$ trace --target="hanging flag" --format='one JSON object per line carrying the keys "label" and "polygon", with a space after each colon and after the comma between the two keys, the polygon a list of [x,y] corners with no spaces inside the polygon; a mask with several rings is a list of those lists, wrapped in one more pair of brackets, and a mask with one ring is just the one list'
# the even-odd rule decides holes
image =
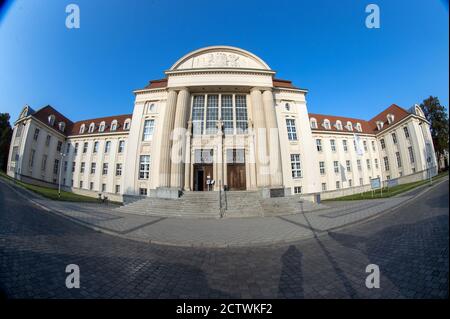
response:
{"label": "hanging flag", "polygon": [[354,134],[354,138],[355,150],[357,154],[357,155],[362,156],[364,154],[364,150],[361,144],[362,144],[362,142],[359,135]]}

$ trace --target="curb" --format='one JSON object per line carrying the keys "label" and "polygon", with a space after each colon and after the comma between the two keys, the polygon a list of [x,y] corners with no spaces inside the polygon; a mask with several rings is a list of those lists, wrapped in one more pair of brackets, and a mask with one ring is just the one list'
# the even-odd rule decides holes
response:
{"label": "curb", "polygon": [[[16,189],[13,186],[11,182],[0,179],[0,182],[2,182],[20,196],[41,209],[48,213],[56,215],[63,218],[68,219],[77,224],[95,231],[124,239],[150,244],[155,245],[175,247],[198,248],[235,248],[276,246],[311,239],[315,237],[321,237],[328,234],[330,231],[341,230],[361,224],[369,222],[384,215],[395,211],[414,200],[422,196],[436,187],[449,180],[448,178],[444,177],[443,179],[430,186],[427,184],[418,187],[425,187],[417,195],[406,200],[393,207],[372,216],[343,225],[330,228],[326,230],[318,230],[310,229],[313,235],[308,235],[295,238],[276,241],[270,241],[250,242],[239,244],[208,244],[202,243],[198,244],[190,243],[181,243],[165,242],[157,240],[149,240],[141,238],[129,236],[88,223],[67,215],[59,210],[50,208],[37,202],[32,199],[27,197]],[[26,188],[22,190],[29,192]]]}

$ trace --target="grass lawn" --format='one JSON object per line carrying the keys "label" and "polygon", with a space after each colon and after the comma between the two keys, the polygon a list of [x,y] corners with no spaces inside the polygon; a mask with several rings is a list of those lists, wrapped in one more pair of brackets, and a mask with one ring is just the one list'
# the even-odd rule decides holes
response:
{"label": "grass lawn", "polygon": [[[375,190],[372,194],[372,191],[345,196],[331,199],[323,200],[324,201],[337,201],[360,200],[367,199],[386,198],[391,197],[410,190],[419,186],[429,183],[429,179],[420,181],[398,185],[393,187],[387,188],[383,188],[381,193],[381,189]],[[433,182],[445,176],[448,176],[448,172],[443,172],[432,178]]]}
{"label": "grass lawn", "polygon": [[72,192],[61,191],[61,198],[58,197],[58,190],[56,189],[33,185],[16,180],[5,174],[4,172],[0,171],[0,177],[8,180],[27,189],[45,197],[54,200],[68,201],[77,202],[98,202],[98,199],[81,195],[76,194]]}

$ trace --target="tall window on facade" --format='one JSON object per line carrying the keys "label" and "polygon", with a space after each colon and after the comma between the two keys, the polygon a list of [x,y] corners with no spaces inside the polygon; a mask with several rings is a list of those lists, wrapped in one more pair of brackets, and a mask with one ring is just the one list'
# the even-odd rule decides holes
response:
{"label": "tall window on facade", "polygon": [[66,161],[64,161],[64,172],[67,172],[68,164],[68,162]]}
{"label": "tall window on facade", "polygon": [[367,152],[368,150],[367,143],[368,142],[364,140],[363,143],[364,151]]}
{"label": "tall window on facade", "polygon": [[346,153],[348,150],[347,140],[343,140],[342,142],[343,144],[343,148]]}
{"label": "tall window on facade", "polygon": [[290,141],[294,141],[297,140],[297,134],[296,130],[295,121],[294,119],[286,119],[286,124],[287,128],[288,138]]}
{"label": "tall window on facade", "polygon": [[246,100],[246,96],[244,95],[236,95],[235,97],[236,111],[236,122],[237,134],[243,134],[247,133],[248,129],[247,107]]}
{"label": "tall window on facade", "polygon": [[400,156],[400,152],[396,152],[396,156],[397,164],[399,168],[402,167],[401,157]]}
{"label": "tall window on facade", "polygon": [[100,142],[96,141],[94,143],[93,149],[93,153],[97,153],[98,151],[98,145],[99,143]]}
{"label": "tall window on facade", "polygon": [[367,159],[366,162],[367,169],[371,169],[371,164],[370,159]]}
{"label": "tall window on facade", "polygon": [[148,141],[152,140],[152,138],[154,130],[154,121],[153,119],[149,119],[144,121],[143,136],[143,141]]}
{"label": "tall window on facade", "polygon": [[103,175],[107,175],[108,173],[108,163],[103,163],[103,167],[102,172]]}
{"label": "tall window on facade", "polygon": [[118,194],[120,193],[120,185],[115,185],[115,193]]}
{"label": "tall window on facade", "polygon": [[218,108],[218,95],[208,95],[207,98],[207,103],[206,124],[206,134],[213,134],[217,133]]}
{"label": "tall window on facade", "polygon": [[51,135],[47,135],[46,140],[46,141],[45,145],[48,146],[50,145],[51,137]]}
{"label": "tall window on facade", "polygon": [[386,172],[387,170],[388,172],[390,168],[389,165],[389,161],[387,156],[383,158],[385,167]]}
{"label": "tall window on facade", "polygon": [[351,172],[351,161],[350,160],[346,160],[346,168],[347,172]]}
{"label": "tall window on facade", "polygon": [[203,95],[195,95],[193,100],[192,117],[193,134],[195,135],[199,135],[203,134],[204,111],[205,105],[205,96]]}
{"label": "tall window on facade", "polygon": [[90,172],[91,174],[95,174],[96,168],[96,164],[94,161],[92,164],[91,162],[91,167]]}
{"label": "tall window on facade", "polygon": [[395,133],[392,133],[392,139],[394,144],[397,144],[397,138]]}
{"label": "tall window on facade", "polygon": [[84,142],[83,145],[83,153],[86,153],[87,151],[88,146],[88,142]]}
{"label": "tall window on facade", "polygon": [[72,163],[72,173],[76,171],[75,170],[76,163],[74,160]]}
{"label": "tall window on facade", "polygon": [[58,173],[59,161],[60,160],[56,159],[54,161],[53,173],[56,174]]}
{"label": "tall window on facade", "polygon": [[410,159],[410,163],[413,164],[415,162],[414,153],[412,146],[411,146],[407,148],[409,149],[408,150]]}
{"label": "tall window on facade", "polygon": [[372,146],[372,150],[375,152],[376,151],[375,142],[376,141],[371,141]]}
{"label": "tall window on facade", "polygon": [[378,159],[375,158],[374,161],[376,170],[377,169],[379,168]]}
{"label": "tall window on facade", "polygon": [[22,123],[21,125],[20,123],[17,127],[16,132],[16,138],[21,136],[22,131],[23,127]]}
{"label": "tall window on facade", "polygon": [[338,161],[334,161],[333,164],[334,168],[334,172],[337,173],[339,173],[339,163]]}
{"label": "tall window on facade", "polygon": [[340,189],[340,181],[336,181],[336,189]]}
{"label": "tall window on facade", "polygon": [[34,162],[35,150],[32,149],[30,154],[29,167],[33,167]]}
{"label": "tall window on facade", "polygon": [[120,140],[119,143],[118,147],[118,151],[119,153],[123,153],[125,145],[125,141],[124,140]]}
{"label": "tall window on facade", "polygon": [[221,117],[223,124],[224,135],[225,134],[233,134],[234,132],[234,126],[233,105],[233,96],[231,95],[222,95],[221,98]]}
{"label": "tall window on facade", "polygon": [[326,191],[327,190],[326,183],[321,183],[322,189],[322,191]]}
{"label": "tall window on facade", "polygon": [[381,148],[384,149],[385,149],[386,146],[385,143],[384,139],[382,139],[380,140]]}
{"label": "tall window on facade", "polygon": [[142,155],[140,156],[139,173],[139,179],[149,179],[150,167],[150,155]]}
{"label": "tall window on facade", "polygon": [[121,176],[122,174],[122,165],[121,163],[117,163],[116,166],[116,176]]}
{"label": "tall window on facade", "polygon": [[360,172],[362,169],[361,161],[359,158],[357,161],[357,167]]}
{"label": "tall window on facade", "polygon": [[78,151],[78,145],[80,144],[76,143],[75,142],[74,151],[74,155],[77,155]]}
{"label": "tall window on facade", "polygon": [[37,128],[36,127],[33,138],[36,142],[38,139],[38,138],[40,130]]}
{"label": "tall window on facade", "polygon": [[63,142],[59,141],[57,143],[57,149],[56,147],[57,152],[61,152],[62,147],[62,143]]}
{"label": "tall window on facade", "polygon": [[325,175],[325,162],[321,161],[320,160],[319,165],[320,173],[321,175]]}
{"label": "tall window on facade", "polygon": [[322,146],[321,139],[316,139],[316,141],[317,151],[320,152],[322,151]]}
{"label": "tall window on facade", "polygon": [[45,171],[46,167],[47,157],[47,155],[43,155],[42,159],[41,168],[42,171]]}
{"label": "tall window on facade", "polygon": [[335,141],[333,138],[331,141],[330,139],[330,143],[332,152],[336,152],[336,148]]}
{"label": "tall window on facade", "polygon": [[80,173],[84,173],[85,169],[85,162],[81,162],[80,171]]}
{"label": "tall window on facade", "polygon": [[295,178],[300,178],[301,176],[301,170],[300,155],[298,154],[291,154],[291,163],[292,177]]}
{"label": "tall window on facade", "polygon": [[117,120],[115,120],[111,123],[111,127],[110,130],[112,131],[116,131],[118,126]]}
{"label": "tall window on facade", "polygon": [[109,153],[111,146],[111,141],[106,141],[105,146],[105,153]]}
{"label": "tall window on facade", "polygon": [[403,129],[404,131],[405,137],[408,138],[410,137],[408,127],[405,126]]}
{"label": "tall window on facade", "polygon": [[93,133],[95,129],[95,124],[93,123],[92,122],[89,126],[88,133]]}

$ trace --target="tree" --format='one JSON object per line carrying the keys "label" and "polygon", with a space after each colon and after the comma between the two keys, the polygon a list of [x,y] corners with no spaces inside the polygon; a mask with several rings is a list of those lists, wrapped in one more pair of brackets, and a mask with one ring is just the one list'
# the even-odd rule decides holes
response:
{"label": "tree", "polygon": [[447,112],[445,107],[441,105],[439,99],[436,97],[431,96],[424,100],[420,106],[424,113],[426,118],[430,123],[430,128],[434,146],[436,154],[438,159],[443,155],[445,150],[448,150],[449,144],[449,121]]}
{"label": "tree", "polygon": [[12,129],[9,121],[11,116],[7,113],[0,113],[0,170],[6,171],[7,164],[10,145],[12,134]]}

